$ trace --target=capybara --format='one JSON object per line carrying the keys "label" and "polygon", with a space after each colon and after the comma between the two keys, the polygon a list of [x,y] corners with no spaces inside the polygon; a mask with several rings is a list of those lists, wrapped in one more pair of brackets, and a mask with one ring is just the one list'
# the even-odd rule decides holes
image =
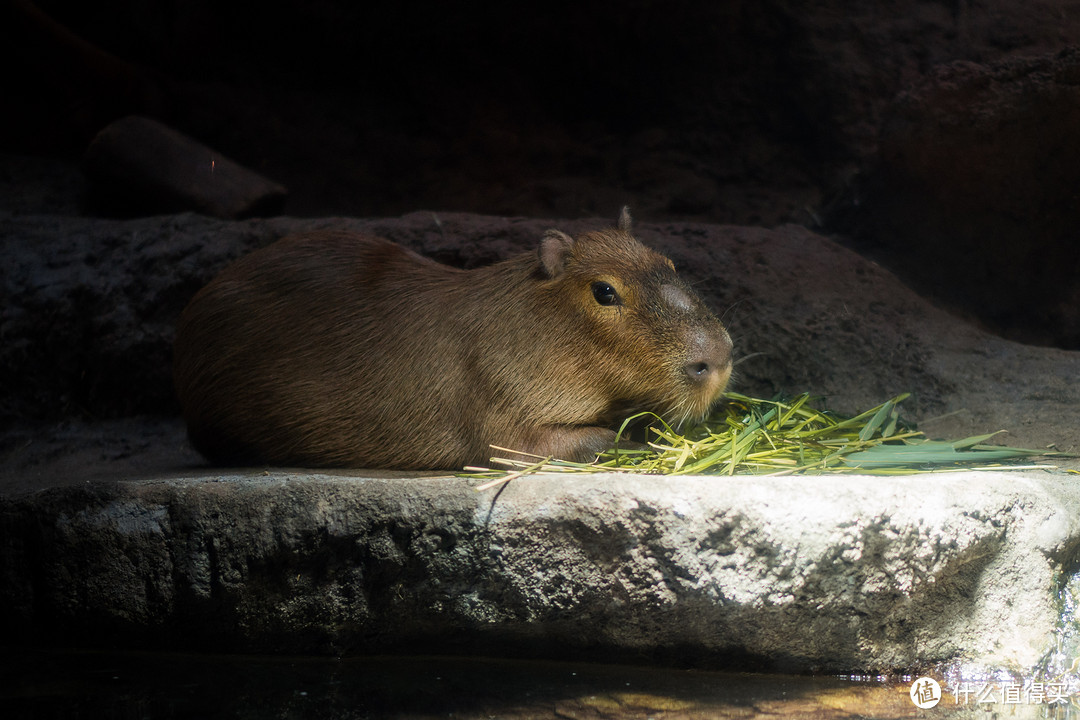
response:
{"label": "capybara", "polygon": [[671,261],[633,238],[626,208],[616,227],[572,237],[554,229],[544,234],[537,249],[485,267],[465,271],[440,264],[384,239],[348,232],[318,231],[287,237],[236,261],[196,295],[180,317],[174,349],[174,379],[192,444],[213,463],[287,466],[452,469],[488,461],[492,445],[541,456],[586,461],[613,445],[617,425],[629,415],[648,409],[675,425],[700,419],[721,395],[730,376],[732,343],[721,322],[677,275]]}

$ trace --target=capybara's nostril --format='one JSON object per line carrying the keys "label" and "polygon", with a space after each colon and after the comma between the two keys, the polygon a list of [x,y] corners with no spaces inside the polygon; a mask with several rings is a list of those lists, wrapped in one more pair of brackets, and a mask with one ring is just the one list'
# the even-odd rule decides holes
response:
{"label": "capybara's nostril", "polygon": [[697,382],[706,382],[710,375],[714,371],[711,365],[706,362],[693,362],[686,365],[684,369],[692,381]]}
{"label": "capybara's nostril", "polygon": [[689,340],[688,344],[691,350],[690,361],[683,366],[685,372],[692,382],[700,384],[707,384],[720,377],[722,373],[730,369],[732,345],[729,335],[723,328],[707,331],[697,330]]}

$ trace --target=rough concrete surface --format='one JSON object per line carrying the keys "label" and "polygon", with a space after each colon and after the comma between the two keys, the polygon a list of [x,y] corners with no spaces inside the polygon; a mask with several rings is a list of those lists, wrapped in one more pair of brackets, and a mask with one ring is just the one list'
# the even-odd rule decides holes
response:
{"label": "rough concrete surface", "polygon": [[172,479],[90,484],[7,498],[0,505],[0,601],[4,636],[243,650],[333,653],[435,651],[701,663],[791,671],[890,671],[957,659],[1029,669],[1053,643],[1059,611],[1055,598],[1062,572],[1074,566],[1080,545],[1080,487],[1065,474],[1034,471],[964,473],[903,478],[853,477],[759,478],[744,477],[534,476],[516,479],[501,491],[474,491],[476,481],[459,478],[386,478],[278,471],[231,474],[201,473]]}

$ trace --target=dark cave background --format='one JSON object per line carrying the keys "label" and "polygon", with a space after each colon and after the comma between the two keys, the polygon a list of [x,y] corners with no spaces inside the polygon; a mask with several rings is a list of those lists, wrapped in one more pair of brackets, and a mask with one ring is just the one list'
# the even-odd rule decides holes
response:
{"label": "dark cave background", "polygon": [[[925,102],[964,107],[965,94],[989,82],[979,75],[967,86],[940,80],[940,67],[995,68],[1037,57],[1058,58],[1080,39],[1080,2],[768,0],[501,3],[471,2],[354,3],[332,0],[264,4],[243,0],[110,0],[95,2],[5,0],[2,42],[7,108],[1,124],[4,209],[17,213],[93,213],[77,165],[87,144],[108,122],[133,112],[157,118],[289,188],[285,215],[386,217],[419,209],[551,218],[614,215],[624,203],[643,221],[679,220],[769,226],[795,222],[837,236],[890,267],[921,293],[991,330],[1024,342],[1080,349],[1080,261],[1076,260],[1080,151],[1069,137],[1080,102],[1066,91],[1034,110],[1033,135],[1054,115],[1061,141],[1050,143],[1053,185],[1038,197],[1066,188],[1028,219],[1003,206],[999,196],[1035,180],[982,172],[977,165],[962,175],[978,201],[952,203],[931,180],[942,176],[955,186],[955,167],[972,155],[946,157],[915,180],[889,165],[897,140],[924,144],[925,135],[894,130],[941,119],[904,112],[905,93],[921,84],[945,91]],[[1056,61],[1058,87],[1071,88],[1072,57]],[[987,229],[1000,228],[1000,212],[1009,212],[1015,226],[984,244]]]}

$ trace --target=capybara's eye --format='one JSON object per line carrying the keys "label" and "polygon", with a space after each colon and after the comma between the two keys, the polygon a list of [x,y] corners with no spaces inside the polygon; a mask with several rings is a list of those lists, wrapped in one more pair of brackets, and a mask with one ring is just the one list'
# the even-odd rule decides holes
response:
{"label": "capybara's eye", "polygon": [[598,303],[605,306],[609,306],[619,304],[620,300],[618,295],[614,288],[608,283],[602,281],[598,281],[593,283],[591,287],[594,297]]}

